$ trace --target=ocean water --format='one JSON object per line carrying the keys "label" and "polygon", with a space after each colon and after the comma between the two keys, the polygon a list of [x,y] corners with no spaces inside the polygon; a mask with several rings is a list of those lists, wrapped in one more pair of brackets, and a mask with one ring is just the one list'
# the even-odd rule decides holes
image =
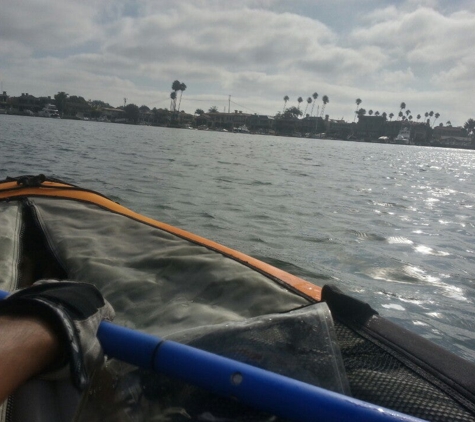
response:
{"label": "ocean water", "polygon": [[0,177],[42,173],[97,190],[135,211],[193,232],[249,254],[319,285],[330,283],[370,304],[381,314],[468,359],[475,362],[475,209],[475,151],[236,134],[0,115]]}

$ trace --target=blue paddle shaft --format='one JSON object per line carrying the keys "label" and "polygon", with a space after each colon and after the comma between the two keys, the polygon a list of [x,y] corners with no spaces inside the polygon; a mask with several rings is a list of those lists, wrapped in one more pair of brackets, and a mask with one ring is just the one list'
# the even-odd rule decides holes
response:
{"label": "blue paddle shaft", "polygon": [[[103,321],[98,329],[98,337],[106,355],[139,367],[161,373],[226,397],[236,398],[245,404],[293,421],[312,422],[316,420],[329,422],[334,421],[389,422],[423,422],[422,420],[314,386],[255,367],[185,345],[156,337]],[[0,290],[0,300],[9,294]]]}
{"label": "blue paddle shaft", "polygon": [[179,379],[222,396],[235,398],[246,404],[261,410],[295,421],[331,421],[352,421],[381,422],[400,421],[414,422],[422,420],[317,387],[255,367],[185,345],[145,334],[103,321],[97,334],[105,352],[108,356]]}

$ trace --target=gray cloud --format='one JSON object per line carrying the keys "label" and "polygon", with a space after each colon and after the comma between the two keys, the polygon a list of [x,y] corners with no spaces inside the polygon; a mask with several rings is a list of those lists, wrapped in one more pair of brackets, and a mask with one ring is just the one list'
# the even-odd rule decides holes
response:
{"label": "gray cloud", "polygon": [[25,0],[21,2],[11,1],[2,2],[0,17],[0,37],[2,45],[5,41],[15,42],[28,49],[45,52],[55,52],[68,47],[80,45],[85,42],[98,37],[101,29],[93,22],[97,11],[85,2],[67,2],[59,0],[51,0],[40,2],[33,0]]}

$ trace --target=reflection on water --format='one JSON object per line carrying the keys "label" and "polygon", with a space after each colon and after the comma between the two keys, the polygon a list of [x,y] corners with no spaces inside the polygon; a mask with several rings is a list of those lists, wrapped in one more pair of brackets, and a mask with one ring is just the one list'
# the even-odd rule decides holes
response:
{"label": "reflection on water", "polygon": [[475,151],[372,144],[196,131],[70,121],[57,121],[0,115],[1,130],[0,177],[43,172],[99,191],[135,210],[241,250],[318,284],[333,283],[369,303],[381,313],[403,325],[475,361],[475,309],[473,305],[475,274],[475,240],[473,176],[475,172]]}
{"label": "reflection on water", "polygon": [[414,246],[414,250],[419,253],[428,255],[441,256],[446,256],[451,255],[447,252],[441,251],[436,251],[433,249],[427,246],[423,245],[419,245],[415,247]]}

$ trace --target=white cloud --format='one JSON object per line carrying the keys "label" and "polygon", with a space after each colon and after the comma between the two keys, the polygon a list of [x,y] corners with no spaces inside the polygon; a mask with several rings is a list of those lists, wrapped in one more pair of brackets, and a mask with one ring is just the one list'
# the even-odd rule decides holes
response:
{"label": "white cloud", "polygon": [[381,77],[379,83],[380,87],[384,87],[391,90],[400,92],[402,88],[409,86],[416,80],[414,74],[410,68],[409,68],[405,70],[399,70],[393,71],[385,70],[381,73]]}
{"label": "white cloud", "polygon": [[392,57],[398,61],[416,64],[421,63],[425,64],[446,63],[460,58],[472,52],[475,39],[475,14],[464,11],[450,15],[444,15],[436,10],[422,7],[410,12],[399,11],[393,6],[373,13],[374,20],[370,26],[355,29],[352,35],[354,42],[380,46],[389,51]]}
{"label": "white cloud", "polygon": [[275,66],[282,66],[295,58],[316,52],[319,46],[335,38],[334,34],[322,24],[307,18],[289,14],[276,14],[269,11],[244,9],[234,14],[232,10],[219,10],[212,13],[208,10],[192,7],[181,9],[179,14],[174,10],[144,17],[133,20],[129,18],[115,24],[116,35],[104,46],[106,51],[146,61],[186,59],[189,63],[210,63],[228,68],[241,68],[258,67],[271,69]]}
{"label": "white cloud", "polygon": [[442,71],[433,75],[431,80],[435,85],[444,87],[446,89],[457,89],[474,92],[475,90],[475,54],[468,57],[463,57],[447,70]]}

